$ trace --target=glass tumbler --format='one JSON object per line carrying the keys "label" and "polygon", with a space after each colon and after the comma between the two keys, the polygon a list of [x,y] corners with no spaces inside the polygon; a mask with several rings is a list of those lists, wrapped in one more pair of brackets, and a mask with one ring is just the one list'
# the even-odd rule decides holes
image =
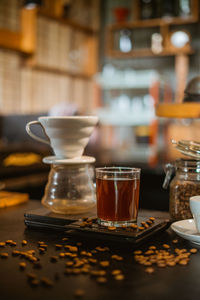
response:
{"label": "glass tumbler", "polygon": [[97,215],[99,224],[106,226],[114,226],[118,227],[123,226],[129,226],[133,223],[137,221],[139,198],[140,176],[141,169],[137,168],[119,167],[106,167],[102,168],[96,168],[96,185],[97,207]]}

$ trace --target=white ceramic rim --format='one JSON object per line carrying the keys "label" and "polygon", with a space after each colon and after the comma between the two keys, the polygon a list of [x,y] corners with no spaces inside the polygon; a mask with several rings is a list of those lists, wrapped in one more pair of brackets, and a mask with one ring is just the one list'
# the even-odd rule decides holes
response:
{"label": "white ceramic rim", "polygon": [[97,160],[93,157],[89,156],[84,156],[66,159],[64,158],[59,158],[55,156],[48,156],[43,158],[43,162],[47,164],[62,164],[71,165],[84,164],[88,164],[93,163]]}
{"label": "white ceramic rim", "polygon": [[42,116],[38,117],[38,121],[40,119],[98,119],[98,116],[80,116],[76,115],[78,116]]}

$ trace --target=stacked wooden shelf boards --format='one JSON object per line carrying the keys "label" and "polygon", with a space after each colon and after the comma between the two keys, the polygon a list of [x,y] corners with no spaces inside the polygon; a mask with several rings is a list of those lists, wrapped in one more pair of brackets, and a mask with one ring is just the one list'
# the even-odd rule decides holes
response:
{"label": "stacked wooden shelf boards", "polygon": [[[79,0],[72,1],[71,7],[68,18],[63,18],[63,3],[59,0],[49,0],[43,1],[43,5],[41,9],[36,8],[31,10],[23,8],[20,0],[2,0],[0,14],[0,62],[0,110],[2,114],[25,113],[37,113],[46,112],[56,104],[60,102],[72,103],[76,103],[77,107],[82,113],[93,110],[93,99],[95,91],[95,85],[93,81],[93,76],[97,71],[98,40],[99,20],[98,16],[99,10],[99,0],[90,0],[90,6],[87,5],[87,15],[81,14],[83,10],[83,1]],[[73,17],[73,21],[69,20]],[[6,24],[6,28],[2,27]]]}

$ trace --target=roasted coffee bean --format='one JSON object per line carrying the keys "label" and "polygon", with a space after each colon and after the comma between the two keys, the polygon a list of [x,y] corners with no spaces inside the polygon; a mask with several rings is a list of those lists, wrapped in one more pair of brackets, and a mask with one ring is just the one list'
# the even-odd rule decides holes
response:
{"label": "roasted coffee bean", "polygon": [[62,258],[66,257],[65,256],[65,253],[61,252],[63,253],[59,253],[59,257]]}
{"label": "roasted coffee bean", "polygon": [[117,275],[121,274],[121,270],[118,269],[114,270],[110,273],[115,276],[116,275]]}
{"label": "roasted coffee bean", "polygon": [[137,224],[132,224],[129,226],[133,229],[137,229],[138,228]]}
{"label": "roasted coffee bean", "polygon": [[84,296],[85,295],[85,291],[81,289],[77,289],[74,293],[74,295],[76,298],[80,298]]}
{"label": "roasted coffee bean", "polygon": [[16,250],[13,250],[12,253],[13,256],[19,256],[20,255],[20,251]]}
{"label": "roasted coffee bean", "polygon": [[4,252],[2,253],[0,253],[0,257],[3,258],[8,258],[9,254],[8,256],[8,253]]}
{"label": "roasted coffee bean", "polygon": [[196,248],[192,248],[191,250],[190,248],[190,253],[194,253],[193,254],[197,253],[197,249]]}
{"label": "roasted coffee bean", "polygon": [[149,267],[145,269],[145,272],[149,274],[150,274],[154,273],[155,269],[153,267]]}
{"label": "roasted coffee bean", "polygon": [[35,287],[39,285],[40,283],[41,282],[37,279],[32,279],[34,280],[30,280],[30,282],[31,286]]}
{"label": "roasted coffee bean", "polygon": [[100,266],[104,267],[108,267],[110,265],[109,261],[101,261],[99,262]]}
{"label": "roasted coffee bean", "polygon": [[58,250],[62,249],[63,246],[59,244],[56,244],[55,246],[56,250]]}
{"label": "roasted coffee bean", "polygon": [[33,273],[27,273],[27,276],[28,280],[32,280],[37,278],[37,275]]}
{"label": "roasted coffee bean", "polygon": [[43,277],[42,279],[41,277],[41,282],[44,286],[49,287],[53,286],[53,281],[52,281],[48,278],[47,277]]}
{"label": "roasted coffee bean", "polygon": [[145,229],[143,226],[139,226],[138,229],[141,231]]}
{"label": "roasted coffee bean", "polygon": [[71,267],[75,264],[73,263],[75,262],[70,261],[66,262],[65,266],[66,264],[66,267]]}
{"label": "roasted coffee bean", "polygon": [[117,230],[116,229],[116,227],[114,226],[110,226],[109,225],[108,230],[113,231]]}
{"label": "roasted coffee bean", "polygon": [[171,242],[175,244],[179,242],[178,241],[177,239],[173,239],[175,240],[171,240],[173,241]]}
{"label": "roasted coffee bean", "polygon": [[119,275],[114,276],[115,280],[118,280],[119,281],[124,279],[124,275],[123,274],[119,274]]}
{"label": "roasted coffee bean", "polygon": [[22,240],[22,242],[21,242],[23,246],[27,245],[27,241],[26,240]]}
{"label": "roasted coffee bean", "polygon": [[26,268],[26,263],[24,262],[20,262],[19,265],[20,269],[23,270]]}
{"label": "roasted coffee bean", "polygon": [[44,254],[46,251],[46,249],[41,247],[38,248],[40,254]]}
{"label": "roasted coffee bean", "polygon": [[13,243],[13,240],[5,240],[7,241],[4,243],[9,244]]}
{"label": "roasted coffee bean", "polygon": [[58,261],[58,257],[56,256],[51,256],[50,259],[50,261],[54,263]]}
{"label": "roasted coffee bean", "polygon": [[13,247],[17,245],[17,243],[13,241],[8,244]]}
{"label": "roasted coffee bean", "polygon": [[97,277],[96,280],[98,283],[103,284],[107,282],[107,279],[106,278],[101,276],[102,277]]}
{"label": "roasted coffee bean", "polygon": [[118,255],[112,255],[111,258],[118,261],[122,261],[123,259],[123,257]]}

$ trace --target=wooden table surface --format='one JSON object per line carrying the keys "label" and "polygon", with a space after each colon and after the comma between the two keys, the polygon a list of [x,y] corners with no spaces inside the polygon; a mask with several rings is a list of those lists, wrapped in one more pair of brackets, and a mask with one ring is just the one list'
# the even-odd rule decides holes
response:
{"label": "wooden table surface", "polygon": [[[80,242],[83,244],[78,246],[80,251],[84,250],[89,251],[94,250],[96,246],[107,246],[110,250],[92,255],[100,261],[109,260],[111,265],[105,269],[108,275],[106,275],[107,283],[97,283],[96,279],[88,274],[68,275],[64,275],[65,264],[67,260],[59,258],[57,262],[50,262],[50,256],[59,256],[60,251],[55,250],[55,244],[63,243],[62,239],[66,234],[57,232],[26,229],[24,222],[24,212],[41,206],[40,202],[31,200],[26,204],[10,208],[0,210],[0,242],[11,239],[18,244],[14,247],[8,245],[0,248],[0,253],[5,252],[9,254],[8,258],[0,258],[0,299],[4,300],[17,299],[39,300],[41,299],[56,300],[75,299],[75,292],[78,288],[84,290],[84,295],[81,299],[101,300],[110,299],[139,299],[143,300],[148,299],[199,299],[200,291],[200,286],[199,282],[200,274],[200,250],[195,254],[191,255],[189,264],[185,266],[179,265],[164,268],[154,267],[155,271],[151,275],[145,272],[145,266],[141,265],[134,261],[132,244],[122,243],[111,243],[94,240],[89,240],[81,239],[81,236],[77,238],[70,237],[66,243],[73,245]],[[178,244],[173,244],[172,240],[178,237],[169,228],[168,230],[158,235],[138,248],[144,251],[151,245],[155,245],[159,250],[165,242],[172,248],[185,248],[189,250],[195,246],[180,238],[178,238]],[[25,259],[27,266],[25,270],[19,270],[19,262],[24,261],[24,259],[12,256],[12,250],[26,251],[31,249],[36,250],[36,256],[40,258],[41,269],[37,269],[33,268],[33,264]],[[53,281],[53,287],[46,287],[41,285],[33,287],[27,282],[27,273],[36,273],[38,278],[47,277]],[[124,280],[115,280],[111,272],[113,269],[121,269],[124,275]],[[38,241],[44,241],[48,246],[46,253],[42,255],[38,251]],[[123,257],[123,261],[117,261],[110,259],[112,254],[116,254]],[[21,241],[25,239],[29,243],[25,246],[21,246]]]}

